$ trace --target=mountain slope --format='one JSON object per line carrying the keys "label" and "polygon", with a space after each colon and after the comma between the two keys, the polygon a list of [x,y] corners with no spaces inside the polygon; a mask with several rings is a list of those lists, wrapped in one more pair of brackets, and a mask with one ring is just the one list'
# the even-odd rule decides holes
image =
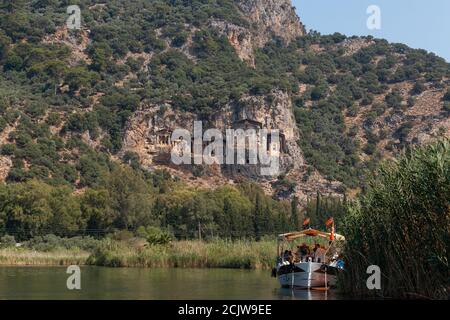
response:
{"label": "mountain slope", "polygon": [[[115,162],[121,161],[146,170],[164,169],[194,185],[208,187],[248,178],[258,181],[268,193],[280,198],[296,195],[304,200],[317,192],[339,194],[363,185],[365,173],[376,166],[379,160],[391,156],[410,144],[423,143],[440,136],[450,136],[449,83],[450,67],[444,60],[426,52],[370,38],[347,38],[341,35],[322,36],[313,32],[307,35],[289,0],[277,1],[273,0],[109,1],[102,4],[81,0],[80,4],[83,20],[82,31],[69,31],[65,26],[65,6],[54,2],[24,1],[4,2],[0,15],[0,113],[1,144],[0,177],[11,183],[37,179],[57,185],[68,185],[78,190],[97,186]],[[161,130],[171,131],[196,119],[204,121],[207,127],[225,128],[240,120],[243,114],[271,129],[282,128],[287,140],[287,149],[282,158],[282,175],[273,179],[265,179],[251,169],[231,172],[215,167],[174,168],[167,160],[167,149],[153,140]]]}

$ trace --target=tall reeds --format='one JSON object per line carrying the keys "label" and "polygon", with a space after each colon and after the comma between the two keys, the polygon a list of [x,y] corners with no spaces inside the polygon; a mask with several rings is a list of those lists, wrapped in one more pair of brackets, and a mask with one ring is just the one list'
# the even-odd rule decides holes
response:
{"label": "tall reeds", "polygon": [[[450,243],[450,144],[447,139],[433,144],[407,151],[394,161],[386,162],[373,176],[365,193],[355,202],[349,205],[343,227],[343,231],[347,239],[345,249],[346,272],[341,283],[345,291],[353,295],[378,295],[397,298],[413,298],[422,297],[440,299],[449,297],[450,270],[449,265]],[[382,290],[369,291],[365,283],[369,275],[365,272],[370,265],[380,266],[382,273]]]}
{"label": "tall reeds", "polygon": [[21,266],[56,266],[79,265],[84,265],[90,254],[89,252],[80,250],[71,250],[63,249],[46,252],[20,248],[4,248],[0,250],[0,265]]}
{"label": "tall reeds", "polygon": [[155,268],[168,267],[191,268],[223,268],[258,269],[268,269],[273,267],[276,251],[276,245],[274,241],[263,241],[259,242],[249,241],[237,241],[215,240],[210,242],[192,241],[180,241],[172,243],[170,246],[150,246],[140,249],[136,249],[126,245],[115,242],[100,249],[90,256],[87,262],[88,264],[113,267],[144,267]]}
{"label": "tall reeds", "polygon": [[45,265],[50,266],[75,264],[80,265],[93,265],[111,267],[135,267],[158,268],[174,267],[179,268],[226,268],[249,269],[269,269],[275,264],[276,244],[275,240],[252,241],[248,240],[226,240],[216,239],[209,241],[176,241],[166,245],[157,245],[137,246],[131,242],[106,239],[96,242],[94,246],[84,246],[83,241],[90,245],[90,239],[78,240],[77,244],[83,248],[69,248],[45,246],[39,243],[35,247],[40,249],[22,247],[18,248],[12,247],[0,248],[0,265]]}

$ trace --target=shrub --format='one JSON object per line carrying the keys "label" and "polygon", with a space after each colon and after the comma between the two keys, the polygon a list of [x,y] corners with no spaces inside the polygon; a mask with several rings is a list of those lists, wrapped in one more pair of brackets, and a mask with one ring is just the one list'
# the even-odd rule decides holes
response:
{"label": "shrub", "polygon": [[450,101],[450,88],[444,95],[443,100],[446,101]]}
{"label": "shrub", "polygon": [[59,237],[52,234],[47,235],[35,237],[23,243],[23,246],[27,248],[39,251],[47,252],[56,250],[61,249],[78,249],[82,250],[91,251],[95,250],[102,245],[102,240],[97,240],[91,237],[84,237],[80,236],[76,237],[68,238]]}
{"label": "shrub", "polygon": [[14,236],[10,235],[5,235],[0,238],[0,247],[3,248],[11,247],[15,246],[16,242]]}
{"label": "shrub", "polygon": [[450,113],[450,101],[445,101],[444,103],[443,110],[448,113]]}
{"label": "shrub", "polygon": [[369,155],[373,155],[375,153],[376,149],[376,144],[372,143],[368,143],[364,148],[364,152]]}
{"label": "shrub", "polygon": [[140,237],[145,238],[148,242],[149,244],[154,245],[166,245],[170,243],[173,239],[171,234],[156,227],[154,227],[150,226],[145,228],[146,227],[141,226],[137,231],[137,235]]}
{"label": "shrub", "polygon": [[415,95],[421,94],[426,88],[423,82],[421,81],[416,81],[411,91],[412,94]]}
{"label": "shrub", "polygon": [[417,100],[413,97],[409,97],[407,101],[407,106],[409,107],[413,107],[415,105],[416,101]]}
{"label": "shrub", "polygon": [[0,153],[5,156],[10,156],[14,154],[16,150],[16,146],[13,144],[6,144],[1,146]]}
{"label": "shrub", "polygon": [[393,91],[387,95],[385,99],[386,102],[388,106],[392,108],[397,109],[401,108],[402,102],[403,101],[401,96],[397,91]]}
{"label": "shrub", "polygon": [[120,230],[122,231],[118,231],[113,234],[112,237],[114,240],[125,241],[127,241],[134,237],[133,233],[131,231],[125,230]]}
{"label": "shrub", "polygon": [[317,101],[325,97],[327,93],[327,87],[324,85],[319,85],[315,87],[314,87],[312,91],[311,92],[311,99]]}

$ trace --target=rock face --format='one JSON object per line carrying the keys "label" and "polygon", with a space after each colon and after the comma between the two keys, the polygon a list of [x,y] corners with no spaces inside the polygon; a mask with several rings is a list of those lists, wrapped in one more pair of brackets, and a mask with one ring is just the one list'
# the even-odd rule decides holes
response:
{"label": "rock face", "polygon": [[188,113],[183,113],[175,111],[168,105],[160,106],[148,106],[143,108],[135,113],[128,123],[123,142],[123,153],[128,152],[133,152],[139,155],[142,166],[148,168],[159,165],[170,166],[170,153],[173,147],[170,138],[174,130],[181,128],[192,132],[194,123],[197,119],[196,115]]}
{"label": "rock face", "polygon": [[[302,200],[318,191],[333,193],[341,184],[333,184],[327,181],[315,170],[306,164],[301,150],[298,144],[299,134],[293,113],[293,107],[289,95],[281,91],[274,91],[270,94],[265,96],[244,96],[238,102],[228,104],[221,110],[212,115],[206,120],[199,119],[197,115],[172,109],[169,105],[143,107],[140,111],[136,112],[128,124],[123,143],[122,155],[128,152],[136,153],[139,157],[142,166],[150,170],[154,168],[166,169],[185,180],[196,181],[195,185],[213,186],[219,183],[230,183],[230,181],[238,181],[243,178],[248,178],[261,183],[267,193],[272,194],[278,192],[271,186],[280,176],[284,176],[295,181],[302,181],[306,183],[299,183],[295,189],[283,195],[288,197],[295,193]],[[172,141],[172,133],[177,129],[185,129],[193,135],[194,121],[202,121],[203,132],[209,129],[218,129],[226,138],[226,129],[255,129],[258,133],[258,129],[266,129],[270,133],[277,129],[280,135],[279,149],[279,170],[273,175],[263,174],[261,168],[267,167],[259,163],[255,165],[251,164],[217,165],[185,166],[175,165],[171,160],[171,153],[179,141]]]}
{"label": "rock face", "polygon": [[235,49],[239,57],[250,65],[254,66],[254,49],[262,47],[275,37],[281,38],[287,44],[306,33],[304,28],[291,4],[291,0],[239,0],[238,5],[244,18],[248,21],[249,27],[243,27],[224,21],[219,21],[215,20],[211,22],[211,26],[217,29],[228,37],[230,43]]}
{"label": "rock face", "polygon": [[262,46],[274,36],[282,38],[287,43],[305,34],[305,28],[301,23],[292,5],[291,0],[240,0],[238,4],[244,15],[252,23],[252,27],[255,33],[255,45]]}
{"label": "rock face", "polygon": [[0,157],[0,181],[5,181],[6,177],[7,178],[9,171],[12,166],[12,161],[9,157],[1,156]]}
{"label": "rock face", "polygon": [[[247,120],[251,122],[256,126],[270,131],[274,130],[278,130],[280,134],[281,149],[280,162],[280,173],[286,173],[293,169],[297,169],[304,164],[304,159],[297,142],[299,138],[298,131],[293,113],[292,103],[290,98],[286,93],[279,91],[273,91],[269,96],[245,96],[235,105],[228,105],[226,112],[218,112],[213,118],[214,125],[218,128],[224,129],[237,126],[236,124]],[[255,173],[251,178],[258,179],[263,179],[265,178]]]}
{"label": "rock face", "polygon": [[251,66],[254,66],[254,53],[255,47],[252,33],[249,29],[224,21],[212,21],[210,26],[216,29],[223,34],[226,35],[231,45],[235,50],[240,59],[245,62]]}
{"label": "rock face", "polygon": [[[290,98],[285,92],[275,91],[268,96],[245,96],[237,103],[229,104],[206,120],[200,120],[197,115],[174,110],[169,106],[153,106],[144,108],[135,114],[128,125],[124,140],[124,152],[131,151],[139,154],[143,165],[150,166],[160,163],[170,166],[170,162],[165,162],[162,156],[171,152],[175,142],[171,140],[172,132],[177,129],[186,129],[193,135],[194,121],[202,121],[203,131],[214,128],[219,130],[225,135],[226,129],[266,129],[270,132],[277,129],[280,133],[280,140],[282,152],[281,157],[281,174],[293,169],[297,169],[304,165],[303,155],[297,143],[299,136],[294,117]],[[251,172],[250,177],[256,179],[265,179],[256,172]]]}

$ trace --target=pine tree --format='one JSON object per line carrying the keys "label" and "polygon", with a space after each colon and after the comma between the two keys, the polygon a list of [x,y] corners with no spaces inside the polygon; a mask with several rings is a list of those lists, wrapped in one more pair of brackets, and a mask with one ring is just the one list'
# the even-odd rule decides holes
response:
{"label": "pine tree", "polygon": [[291,223],[294,229],[297,230],[299,229],[299,225],[298,208],[298,198],[295,196],[294,196],[291,202]]}
{"label": "pine tree", "polygon": [[23,8],[25,4],[25,0],[3,0],[1,6],[1,8],[6,10],[9,13],[13,13],[17,11],[18,10]]}
{"label": "pine tree", "polygon": [[225,197],[224,202],[223,212],[225,223],[224,228],[224,232],[226,236],[232,238],[233,236],[233,213],[232,204],[231,204],[229,199]]}
{"label": "pine tree", "polygon": [[317,192],[316,199],[316,205],[314,217],[311,217],[311,225],[315,226],[320,215],[321,203],[321,196],[319,192]]}
{"label": "pine tree", "polygon": [[262,233],[263,235],[264,226],[263,209],[261,196],[258,192],[255,199],[254,216],[254,228],[257,241],[258,240],[260,240]]}
{"label": "pine tree", "polygon": [[266,203],[263,208],[264,208],[263,212],[264,216],[264,225],[265,227],[264,234],[271,233],[275,230],[274,229],[275,226],[272,213],[268,204]]}

